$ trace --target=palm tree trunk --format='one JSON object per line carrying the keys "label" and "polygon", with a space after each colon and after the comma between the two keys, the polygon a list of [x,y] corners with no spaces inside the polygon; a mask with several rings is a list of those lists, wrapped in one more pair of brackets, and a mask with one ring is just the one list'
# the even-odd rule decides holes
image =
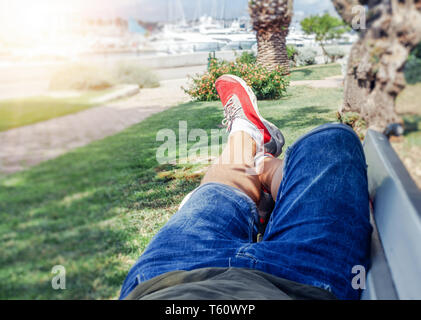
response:
{"label": "palm tree trunk", "polygon": [[273,33],[269,35],[257,35],[258,48],[258,52],[257,63],[272,71],[278,66],[282,67],[284,71],[284,75],[289,73],[289,62],[286,47],[286,35],[281,33]]}

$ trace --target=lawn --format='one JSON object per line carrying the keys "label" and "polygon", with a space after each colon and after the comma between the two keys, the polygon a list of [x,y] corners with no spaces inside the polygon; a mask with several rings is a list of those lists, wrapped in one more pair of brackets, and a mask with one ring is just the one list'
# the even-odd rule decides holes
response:
{"label": "lawn", "polygon": [[405,126],[405,131],[404,140],[393,144],[393,146],[398,153],[406,167],[417,184],[420,189],[421,187],[421,110],[421,83],[408,85],[400,95],[398,95],[396,108],[401,117],[403,118]]}
{"label": "lawn", "polygon": [[291,71],[291,76],[290,81],[310,80],[322,80],[329,77],[342,75],[341,68],[341,64],[327,64],[323,65],[318,65],[302,67],[293,68]]}
{"label": "lawn", "polygon": [[[178,131],[179,120],[187,121],[189,129],[198,128],[208,131],[217,128],[222,118],[222,109],[218,102],[184,104],[152,116],[146,120],[118,134],[76,150],[23,172],[0,178],[0,299],[117,299],[122,282],[131,266],[143,251],[153,236],[177,210],[178,205],[186,194],[199,184],[198,165],[158,165],[155,156],[160,143],[156,141],[156,134],[161,129],[168,128]],[[300,86],[289,88],[287,97],[277,101],[265,101],[260,104],[262,115],[281,128],[286,138],[287,145],[291,145],[300,135],[323,123],[335,121],[335,114],[343,94],[342,89],[316,89]],[[56,291],[51,288],[51,268],[56,265],[63,265],[66,269],[66,290]]]}
{"label": "lawn", "polygon": [[5,131],[10,129],[27,125],[78,112],[94,106],[96,105],[91,102],[94,98],[110,93],[114,89],[106,89],[108,90],[94,91],[88,91],[76,97],[57,98],[45,96],[22,98],[4,100],[0,100],[0,131]]}

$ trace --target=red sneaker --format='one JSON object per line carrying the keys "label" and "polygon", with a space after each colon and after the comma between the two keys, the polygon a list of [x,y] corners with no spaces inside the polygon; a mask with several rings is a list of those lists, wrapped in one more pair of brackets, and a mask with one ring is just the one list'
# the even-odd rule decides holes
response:
{"label": "red sneaker", "polygon": [[227,127],[227,132],[246,131],[259,144],[263,141],[264,151],[277,157],[282,153],[282,149],[285,143],[284,137],[279,129],[273,124],[263,118],[260,114],[258,109],[257,100],[251,88],[239,77],[232,75],[224,75],[216,80],[215,86],[224,107],[224,119],[222,123]]}

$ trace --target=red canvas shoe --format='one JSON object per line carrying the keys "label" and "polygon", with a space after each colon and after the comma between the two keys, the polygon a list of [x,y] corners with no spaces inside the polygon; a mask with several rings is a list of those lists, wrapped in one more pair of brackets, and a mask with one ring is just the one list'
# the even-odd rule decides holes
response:
{"label": "red canvas shoe", "polygon": [[257,104],[257,100],[251,88],[239,77],[232,75],[224,75],[216,80],[215,86],[224,107],[224,119],[222,123],[226,126],[228,132],[245,131],[255,140],[258,145],[263,144],[264,152],[268,153],[276,157],[280,155],[285,142],[284,138],[280,130],[273,124],[266,120],[260,115]]}

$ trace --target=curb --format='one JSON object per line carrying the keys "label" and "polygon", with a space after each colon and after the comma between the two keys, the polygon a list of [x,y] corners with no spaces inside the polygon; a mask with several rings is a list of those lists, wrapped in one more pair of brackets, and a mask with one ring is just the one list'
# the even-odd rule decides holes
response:
{"label": "curb", "polygon": [[91,99],[91,103],[96,104],[103,104],[109,102],[113,100],[119,99],[132,96],[140,92],[140,89],[138,85],[127,85],[118,87],[120,89],[105,95],[98,98]]}

